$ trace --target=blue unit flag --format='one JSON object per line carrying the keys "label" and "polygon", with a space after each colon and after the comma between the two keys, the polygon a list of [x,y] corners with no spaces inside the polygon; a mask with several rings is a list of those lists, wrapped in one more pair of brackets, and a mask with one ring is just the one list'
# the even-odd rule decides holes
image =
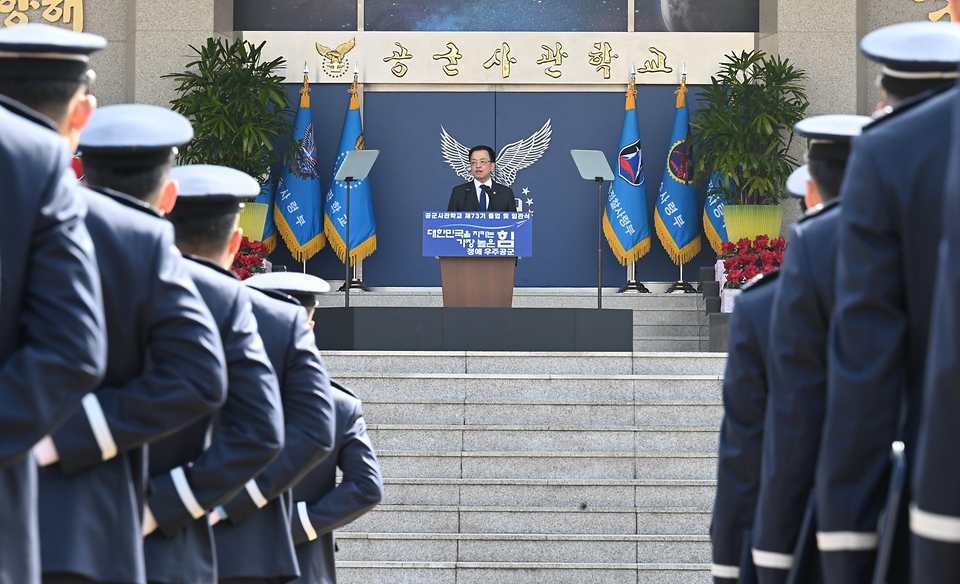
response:
{"label": "blue unit flag", "polygon": [[654,216],[656,231],[663,246],[674,263],[681,265],[686,263],[699,253],[701,247],[697,193],[693,184],[694,172],[693,155],[688,112],[685,100],[687,90],[684,77],[677,91],[676,114],[670,141],[670,146]]}
{"label": "blue unit flag", "polygon": [[610,187],[606,200],[603,221],[604,233],[613,253],[622,265],[627,265],[635,262],[650,250],[650,232],[647,214],[641,145],[636,108],[636,93],[635,81],[632,76],[626,95],[625,113],[619,145],[615,178]]}
{"label": "blue unit flag", "polygon": [[[373,253],[377,248],[376,225],[373,210],[369,177],[351,183],[350,194],[350,264],[354,265]],[[333,180],[326,195],[324,206],[325,211],[324,230],[332,248],[342,262],[346,260],[346,228],[347,222],[346,211],[347,183]],[[342,130],[338,150],[338,155],[333,174],[335,176],[349,151],[364,149],[362,121],[359,106],[359,94],[357,78],[355,73],[353,84],[349,91],[351,95]]]}
{"label": "blue unit flag", "polygon": [[[275,250],[277,245],[277,230],[275,221],[272,212],[268,212],[264,222],[262,241],[271,251]],[[257,197],[254,202],[267,205],[267,209],[273,210],[275,206],[274,186],[271,183],[263,186],[260,193]]]}
{"label": "blue unit flag", "polygon": [[297,146],[285,161],[276,190],[274,208],[274,218],[277,229],[296,261],[304,262],[324,247],[326,241],[322,228],[321,215],[322,211],[320,182],[316,172],[317,159],[310,103],[308,78],[305,73],[300,103],[294,123],[293,136]]}
{"label": "blue unit flag", "polygon": [[728,192],[726,181],[718,171],[711,177],[705,202],[703,219],[704,232],[713,250],[719,255],[721,251],[721,243],[728,241],[723,210],[725,205],[724,198],[724,193]]}

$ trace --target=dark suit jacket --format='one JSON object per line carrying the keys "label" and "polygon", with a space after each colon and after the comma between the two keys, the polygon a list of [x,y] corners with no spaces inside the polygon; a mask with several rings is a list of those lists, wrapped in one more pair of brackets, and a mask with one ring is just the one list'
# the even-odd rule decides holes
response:
{"label": "dark suit jacket", "polygon": [[[309,473],[293,490],[295,505],[291,528],[302,575],[295,584],[336,584],[334,529],[350,523],[377,505],[383,498],[382,478],[374,450],[366,431],[361,402],[354,394],[334,381],[330,381],[336,409],[336,441],[333,454]],[[344,478],[340,484],[336,484],[336,471],[339,466]]]}
{"label": "dark suit jacket", "polygon": [[[108,354],[106,378],[97,390],[84,398],[84,405],[52,434],[61,463],[40,470],[40,517],[43,572],[71,572],[106,582],[141,582],[145,579],[140,514],[145,493],[146,455],[143,446],[213,413],[226,397],[226,374],[219,334],[211,315],[186,271],[174,243],[172,226],[144,203],[118,193],[101,194],[82,188],[89,207],[86,222],[94,242],[101,273],[107,328]],[[94,428],[106,433],[115,447],[105,450],[99,443]],[[98,414],[102,414],[107,424],[101,428]]]}
{"label": "dark suit jacket", "polygon": [[93,246],[85,224],[86,204],[77,191],[76,180],[69,168],[65,143],[38,114],[0,96],[0,199],[5,207],[0,216],[0,429],[0,584],[33,583],[39,581],[40,569],[36,498],[38,473],[33,458],[24,454],[78,407],[83,396],[100,382],[106,367],[106,343],[100,283]]}
{"label": "dark suit jacket", "polygon": [[[467,211],[480,212],[478,193],[473,180],[453,188],[448,205],[448,211]],[[516,204],[513,192],[511,188],[496,182],[492,182],[491,188],[487,193],[488,199],[487,212],[516,212]]]}
{"label": "dark suit jacket", "polygon": [[[875,540],[879,516],[886,500],[891,444],[896,438],[904,440],[906,461],[912,460],[924,375],[937,249],[940,239],[944,176],[948,163],[949,137],[958,90],[954,88],[898,109],[870,125],[854,141],[843,187],[836,273],[836,295],[829,336],[828,402],[817,474],[818,540],[827,581],[847,582],[868,581],[873,567],[873,550],[850,550],[850,532],[861,535],[858,542]],[[895,561],[909,560],[909,549],[893,549]],[[899,582],[905,569],[894,564],[890,582]],[[903,505],[910,503],[909,489],[905,489]]]}
{"label": "dark suit jacket", "polygon": [[[774,303],[767,362],[769,393],[764,433],[763,472],[751,544],[757,550],[787,555],[794,553],[805,509],[813,486],[826,403],[827,336],[834,297],[834,270],[841,208],[838,200],[802,218],[794,227],[780,272],[780,282]],[[761,582],[786,581],[789,567],[757,566]]]}
{"label": "dark suit jacket", "polygon": [[[185,584],[208,584],[216,580],[214,551],[206,513],[231,499],[279,453],[283,445],[283,415],[276,376],[265,351],[252,310],[247,288],[229,272],[206,260],[189,256],[185,266],[218,325],[226,357],[228,385],[227,399],[213,420],[204,420],[150,446],[150,493],[147,502],[160,528],[144,540],[148,581]],[[182,497],[180,491],[184,489],[193,497]],[[177,476],[184,479],[177,489]]]}
{"label": "dark suit jacket", "polygon": [[329,379],[316,346],[315,335],[308,325],[306,311],[296,300],[286,295],[264,293],[250,288],[249,293],[260,334],[278,377],[283,407],[285,434],[283,451],[259,476],[248,483],[247,488],[223,506],[229,518],[214,527],[219,578],[258,578],[265,582],[286,582],[297,577],[299,572],[290,534],[290,521],[292,510],[292,487],[312,469],[330,454],[334,446],[335,414]]}
{"label": "dark suit jacket", "polygon": [[738,297],[730,320],[729,351],[722,389],[724,416],[720,432],[717,489],[711,529],[714,579],[718,582],[737,582],[743,556],[748,552],[749,533],[752,526],[759,484],[764,415],[767,397],[767,376],[765,360],[767,356],[769,325],[775,292],[779,284],[777,271],[746,287]]}

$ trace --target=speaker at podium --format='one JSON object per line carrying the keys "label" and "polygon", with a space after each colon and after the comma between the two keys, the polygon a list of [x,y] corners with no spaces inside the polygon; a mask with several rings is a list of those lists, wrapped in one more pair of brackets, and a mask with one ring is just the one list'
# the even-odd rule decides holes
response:
{"label": "speaker at podium", "polygon": [[511,308],[517,258],[532,256],[532,234],[533,220],[531,212],[428,212],[423,216],[423,257],[439,257],[444,307],[484,307]]}

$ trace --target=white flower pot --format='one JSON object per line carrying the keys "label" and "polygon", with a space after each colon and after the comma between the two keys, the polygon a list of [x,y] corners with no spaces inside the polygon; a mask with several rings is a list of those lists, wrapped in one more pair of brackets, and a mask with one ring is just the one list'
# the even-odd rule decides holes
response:
{"label": "white flower pot", "polygon": [[719,282],[722,291],[724,284],[726,280],[724,264],[724,260],[718,259],[715,265],[715,280]]}
{"label": "white flower pot", "polygon": [[730,313],[733,311],[736,297],[741,291],[740,289],[721,289],[721,313]]}

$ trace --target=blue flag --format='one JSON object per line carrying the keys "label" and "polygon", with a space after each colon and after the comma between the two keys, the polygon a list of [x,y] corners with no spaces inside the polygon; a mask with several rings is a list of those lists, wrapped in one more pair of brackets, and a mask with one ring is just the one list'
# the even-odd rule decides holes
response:
{"label": "blue flag", "polygon": [[715,172],[710,180],[705,201],[703,220],[704,232],[713,250],[719,255],[721,251],[721,244],[728,240],[723,211],[724,205],[724,193],[717,190],[729,191],[726,182],[721,176],[720,172]]}
{"label": "blue flag", "polygon": [[632,78],[626,94],[625,113],[619,145],[616,176],[608,191],[603,220],[603,229],[607,240],[614,254],[623,266],[635,262],[650,250],[650,236],[645,193],[641,145],[635,101],[636,93],[635,82]]}
{"label": "blue flag", "polygon": [[299,109],[294,122],[293,137],[297,146],[285,161],[276,190],[274,206],[274,218],[277,229],[296,261],[303,263],[323,248],[326,242],[322,228],[321,215],[322,211],[321,194],[322,190],[316,173],[317,159],[310,104],[308,79],[305,74]]}
{"label": "blue flag", "polygon": [[681,265],[688,263],[701,249],[697,192],[693,184],[694,171],[692,143],[689,125],[689,116],[685,101],[686,87],[684,77],[677,92],[676,115],[671,136],[669,152],[656,205],[654,218],[657,234],[663,246],[675,264]]}
{"label": "blue flag", "polygon": [[[354,265],[373,253],[377,246],[376,229],[369,183],[369,178],[351,183],[350,194],[350,264]],[[332,248],[341,260],[345,262],[346,252],[346,204],[347,186],[345,182],[332,181],[326,196],[324,207],[325,211],[324,230]],[[338,150],[338,155],[334,168],[334,176],[350,150],[364,150],[364,142],[361,115],[359,109],[359,92],[356,76],[350,91],[351,95],[342,130]]]}
{"label": "blue flag", "polygon": [[[277,229],[272,213],[268,213],[265,221],[261,241],[272,251],[276,249],[277,243]],[[262,187],[261,192],[253,202],[267,205],[267,209],[273,209],[275,205],[274,186],[268,183]]]}

